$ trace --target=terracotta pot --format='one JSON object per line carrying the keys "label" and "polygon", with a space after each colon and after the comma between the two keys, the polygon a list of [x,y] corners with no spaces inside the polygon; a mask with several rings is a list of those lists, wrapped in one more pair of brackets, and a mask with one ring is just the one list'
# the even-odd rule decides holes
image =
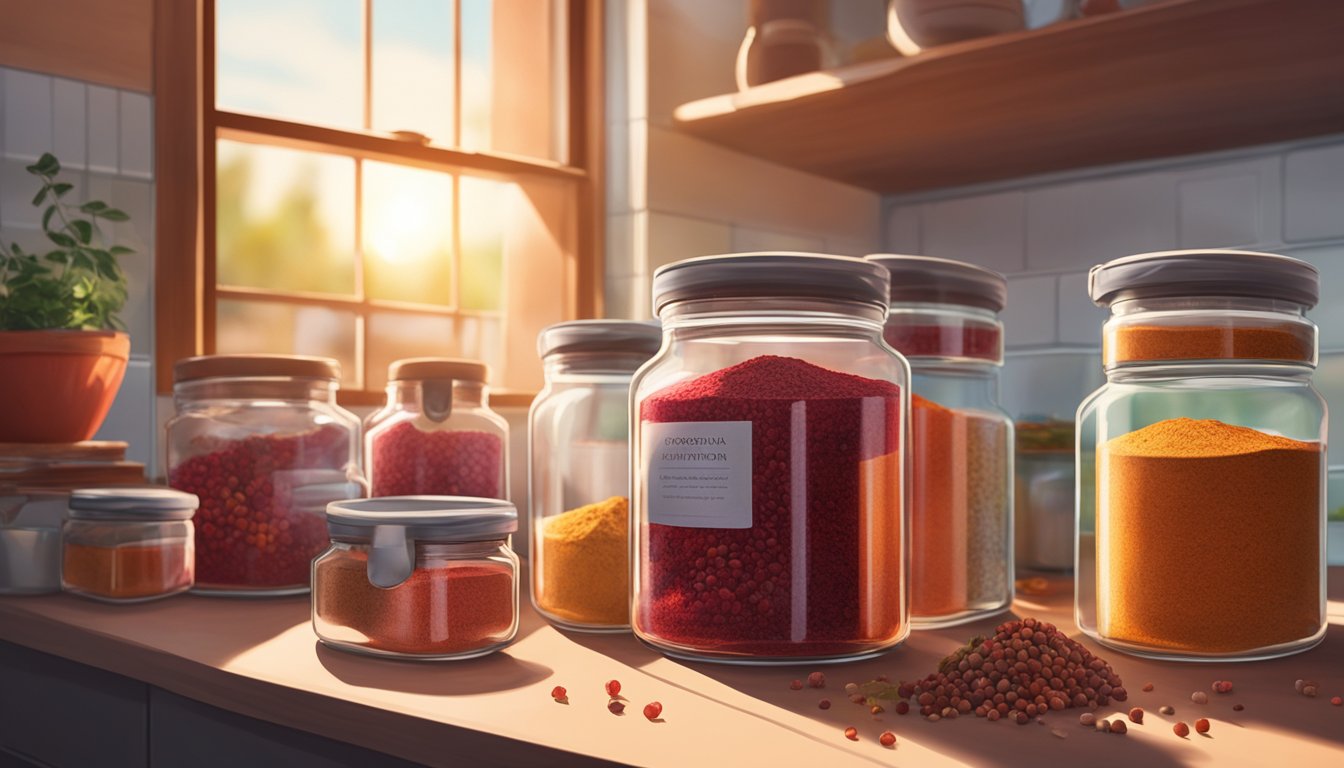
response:
{"label": "terracotta pot", "polygon": [[53,442],[78,442],[92,438],[104,420],[123,379],[129,354],[129,338],[125,333],[108,331],[46,330],[0,331],[0,442],[48,443]]}

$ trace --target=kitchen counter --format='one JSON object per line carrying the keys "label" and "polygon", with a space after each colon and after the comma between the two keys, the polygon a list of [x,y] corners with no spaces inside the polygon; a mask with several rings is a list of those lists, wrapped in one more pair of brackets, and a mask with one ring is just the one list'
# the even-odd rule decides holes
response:
{"label": "kitchen counter", "polygon": [[[333,651],[318,644],[308,622],[308,602],[302,598],[247,601],[188,596],[135,606],[108,606],[64,595],[0,599],[0,639],[108,672],[220,709],[426,765],[849,765],[1025,765],[1047,760],[1057,764],[1172,766],[1216,763],[1241,765],[1344,764],[1344,708],[1330,705],[1330,696],[1344,695],[1344,567],[1329,571],[1329,629],[1324,643],[1304,655],[1252,664],[1178,664],[1142,660],[1087,644],[1112,663],[1130,692],[1129,701],[1097,711],[1099,719],[1142,705],[1147,719],[1123,736],[1099,734],[1078,724],[1078,709],[1047,714],[1044,727],[966,717],[938,722],[888,712],[875,717],[846,699],[842,687],[886,674],[893,680],[921,677],[970,636],[991,631],[1003,617],[951,629],[914,633],[902,647],[875,659],[840,665],[763,668],[684,663],[664,658],[629,636],[564,634],[548,626],[525,603],[518,641],[503,652],[476,661],[430,664],[386,661]],[[1013,611],[1070,628],[1070,582],[1039,583],[1036,596],[1018,598]],[[618,678],[629,707],[620,718],[608,713],[602,684]],[[1213,722],[1210,734],[1180,739],[1170,731],[1174,718],[1192,723],[1201,716]],[[826,673],[826,690],[790,690],[789,682],[819,668]],[[1297,677],[1321,682],[1321,695],[1313,699],[1294,693]],[[649,723],[640,712],[653,699],[664,705],[661,721]],[[888,728],[899,736],[895,750],[880,747],[876,736]],[[1214,679],[1231,679],[1236,689],[1226,696],[1209,691]],[[554,703],[548,692],[557,684],[569,689],[569,704]],[[860,731],[858,742],[846,741],[841,731],[852,724]],[[1194,690],[1210,692],[1206,706],[1190,702]],[[1163,703],[1177,708],[1173,718],[1157,714]],[[828,711],[817,706],[823,696],[834,702]]]}

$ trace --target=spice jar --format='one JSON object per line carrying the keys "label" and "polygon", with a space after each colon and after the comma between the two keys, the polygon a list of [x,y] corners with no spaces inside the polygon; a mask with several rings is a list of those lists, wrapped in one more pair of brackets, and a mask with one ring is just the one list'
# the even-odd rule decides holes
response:
{"label": "spice jar", "polygon": [[867,258],[889,270],[891,280],[890,305],[883,337],[910,362],[912,375],[911,448],[911,624],[916,628],[942,627],[967,622],[1005,610],[1011,601],[1013,581],[1013,429],[1011,418],[999,404],[999,373],[1003,364],[1003,330],[999,315],[1006,303],[1006,280],[998,273],[966,263],[934,257],[878,254]]}
{"label": "spice jar", "polygon": [[65,591],[106,602],[144,602],[183,592],[192,587],[195,569],[193,525],[191,519],[199,501],[194,495],[163,488],[110,488],[77,490],[70,495],[69,516],[63,527],[62,587]]}
{"label": "spice jar", "polygon": [[336,404],[339,375],[338,362],[323,358],[279,355],[224,355],[183,359],[174,366],[176,415],[167,425],[167,464],[169,484],[202,499],[195,519],[197,531],[197,591],[210,594],[252,596],[304,593],[308,590],[311,559],[326,548],[327,536],[321,509],[326,502],[366,495],[360,468],[359,419]]}
{"label": "spice jar", "polygon": [[507,455],[508,423],[485,404],[488,367],[479,361],[445,358],[414,358],[393,362],[389,368],[386,405],[365,421],[365,438],[371,496],[436,495],[456,495],[489,498],[508,498]]}
{"label": "spice jar", "polygon": [[326,512],[332,545],[313,562],[312,623],[322,643],[345,650],[390,657],[431,660],[470,659],[501,649],[513,639],[518,629],[518,560],[507,542],[517,527],[517,513],[510,502],[478,498],[422,497],[389,497],[331,503]]}
{"label": "spice jar", "polygon": [[556,324],[542,331],[538,339],[538,352],[544,363],[545,386],[534,401],[529,414],[529,479],[531,526],[532,601],[537,610],[551,622],[568,629],[591,631],[621,630],[629,627],[629,396],[631,376],[661,347],[661,331],[656,324],[614,320],[582,320]]}
{"label": "spice jar", "polygon": [[1251,660],[1299,652],[1321,641],[1326,627],[1323,550],[1326,406],[1311,382],[1317,359],[1317,329],[1304,313],[1318,301],[1318,271],[1307,263],[1278,255],[1231,251],[1186,251],[1136,255],[1093,267],[1089,280],[1091,298],[1112,312],[1103,329],[1103,360],[1108,381],[1079,408],[1076,616],[1080,628],[1103,643],[1136,654],[1176,660]]}
{"label": "spice jar", "polygon": [[672,656],[758,663],[851,658],[877,653],[900,642],[908,634],[906,511],[903,456],[910,370],[902,357],[881,341],[889,281],[882,266],[850,257],[786,253],[755,253],[689,259],[659,268],[653,279],[653,303],[663,324],[663,348],[632,380],[632,459],[634,631],[643,641]]}

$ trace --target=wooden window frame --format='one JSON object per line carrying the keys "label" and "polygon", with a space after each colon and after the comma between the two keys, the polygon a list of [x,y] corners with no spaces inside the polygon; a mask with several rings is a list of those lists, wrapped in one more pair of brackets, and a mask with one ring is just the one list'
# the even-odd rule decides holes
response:
{"label": "wooden window frame", "polygon": [[[155,259],[156,391],[171,393],[173,362],[185,357],[215,352],[216,303],[222,292],[227,297],[247,297],[247,291],[217,289],[214,257],[216,195],[214,185],[215,142],[219,138],[253,139],[265,135],[267,145],[313,150],[453,173],[513,180],[545,178],[573,183],[577,200],[577,224],[574,249],[564,257],[566,319],[601,317],[604,234],[604,81],[602,0],[560,0],[566,4],[568,104],[564,134],[567,140],[567,164],[492,152],[469,152],[399,140],[377,132],[336,129],[214,110],[214,0],[154,0],[154,57],[156,202]],[[360,306],[360,299],[318,298],[289,294],[282,299],[291,305],[316,304],[326,307]],[[352,406],[382,403],[381,392],[342,389],[339,401]],[[493,405],[522,407],[531,401],[533,393],[503,391],[491,395]],[[402,311],[395,304],[378,302],[377,311]],[[416,305],[416,314],[436,314],[435,310]]]}

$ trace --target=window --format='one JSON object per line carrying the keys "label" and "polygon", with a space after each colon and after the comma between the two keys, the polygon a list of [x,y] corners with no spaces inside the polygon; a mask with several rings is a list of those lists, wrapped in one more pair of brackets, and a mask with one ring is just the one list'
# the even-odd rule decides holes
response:
{"label": "window", "polygon": [[[563,319],[598,314],[600,106],[600,3],[595,0],[200,0],[195,21],[171,2],[159,2],[157,44],[169,50],[158,57],[160,217],[159,302],[160,390],[172,360],[191,353],[276,352],[325,355],[342,361],[344,402],[377,402],[389,362],[405,356],[438,355],[473,357],[489,363],[498,392],[524,394],[541,386],[534,341],[540,328]],[[190,150],[173,133],[171,109],[191,98],[199,105],[194,179],[179,163]],[[191,52],[174,34],[195,27],[200,78],[192,84],[166,62]],[[175,222],[187,205],[164,187],[179,184],[197,189],[197,228]],[[191,241],[197,259],[171,258],[167,248]]]}

